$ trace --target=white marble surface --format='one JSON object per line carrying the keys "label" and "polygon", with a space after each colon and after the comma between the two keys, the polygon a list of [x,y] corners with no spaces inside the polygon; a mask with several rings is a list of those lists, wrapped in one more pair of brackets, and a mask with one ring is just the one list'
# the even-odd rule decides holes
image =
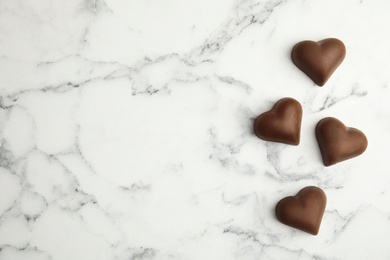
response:
{"label": "white marble surface", "polygon": [[[2,0],[0,4],[0,166],[0,260],[176,259],[185,260],[228,259],[390,259],[390,102],[390,0],[289,0],[66,0]],[[320,40],[329,37],[341,38],[347,48],[347,58],[324,87],[320,88],[294,66],[290,59],[291,46],[302,40]],[[323,167],[314,134],[315,124],[325,116],[337,117],[347,125],[361,129],[368,136],[369,146],[363,155],[331,167]],[[265,142],[257,138],[252,131],[253,120],[257,115],[270,109],[275,101],[284,97],[292,97],[301,102],[304,110],[301,143],[298,147]],[[307,185],[319,186],[327,193],[328,201],[319,235],[313,236],[279,223],[274,215],[274,207],[281,198],[292,195]]]}

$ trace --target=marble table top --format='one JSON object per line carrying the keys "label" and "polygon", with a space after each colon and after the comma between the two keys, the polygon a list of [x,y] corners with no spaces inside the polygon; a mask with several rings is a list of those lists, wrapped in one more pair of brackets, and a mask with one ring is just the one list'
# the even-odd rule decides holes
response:
{"label": "marble table top", "polygon": [[[390,1],[386,0],[211,0],[39,0],[5,0],[0,2],[0,260],[95,260],[176,259],[180,260],[307,259],[390,259],[390,33]],[[292,63],[290,56],[293,45],[302,40],[319,40],[332,37],[342,40],[348,50],[345,60],[323,87],[318,87]],[[314,132],[315,125],[321,118],[335,116],[347,125],[363,130],[369,140],[368,148],[362,155],[329,167],[323,165]],[[314,236],[280,223],[275,216],[275,206],[279,200],[311,185],[324,189],[328,199],[319,234]],[[275,102],[284,97],[294,97],[303,107],[301,143],[297,146],[262,141],[253,134],[253,121],[261,113],[270,109]]]}

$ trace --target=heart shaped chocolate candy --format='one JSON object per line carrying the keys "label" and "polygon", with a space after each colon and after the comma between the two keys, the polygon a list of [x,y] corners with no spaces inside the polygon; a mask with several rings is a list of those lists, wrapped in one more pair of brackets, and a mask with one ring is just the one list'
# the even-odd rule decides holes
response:
{"label": "heart shaped chocolate candy", "polygon": [[300,135],[302,115],[302,108],[300,103],[294,99],[290,98],[283,98],[276,102],[271,110],[260,115],[256,118],[254,126],[254,130],[257,136],[262,139],[268,141],[279,142],[294,145],[298,145],[300,141]]}
{"label": "heart shaped chocolate candy", "polygon": [[323,86],[327,81],[339,65],[341,64],[345,57],[346,53],[346,49],[344,45],[340,40],[333,38],[328,38],[330,39],[325,39],[318,42],[308,41],[304,41],[297,43],[294,47],[292,51],[292,59],[293,63],[309,77],[319,86]]}
{"label": "heart shaped chocolate candy", "polygon": [[346,127],[342,122],[335,118],[329,117],[323,119],[318,122],[315,131],[316,136],[322,156],[324,165],[329,166],[337,163],[357,156],[361,154],[367,149],[368,141],[364,133],[359,130],[354,128]]}
{"label": "heart shaped chocolate candy", "polygon": [[298,192],[296,196],[287,197],[279,201],[275,209],[276,216],[280,222],[286,225],[296,228],[314,235],[318,234],[323,215],[326,205],[327,199],[325,194],[323,190],[317,187],[311,186],[304,188]]}

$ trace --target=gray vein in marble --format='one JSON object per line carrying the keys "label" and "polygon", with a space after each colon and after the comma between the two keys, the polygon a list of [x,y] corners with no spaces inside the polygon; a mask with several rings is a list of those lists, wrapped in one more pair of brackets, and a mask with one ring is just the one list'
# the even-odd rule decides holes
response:
{"label": "gray vein in marble", "polygon": [[342,216],[337,209],[336,209],[329,211],[325,210],[326,214],[335,214],[337,218],[341,221],[342,225],[337,229],[335,229],[334,233],[333,242],[331,243],[334,243],[337,239],[345,230],[351,222],[363,208],[359,208],[345,216]]}
{"label": "gray vein in marble", "polygon": [[11,152],[4,147],[4,140],[3,143],[1,147],[0,148],[0,166],[8,169],[12,166],[13,162],[13,157]]}
{"label": "gray vein in marble", "polygon": [[361,98],[367,96],[369,91],[362,89],[359,85],[355,85],[351,87],[351,89],[350,93],[340,97],[340,96],[334,94],[333,92],[335,91],[334,86],[332,89],[329,94],[325,98],[322,106],[317,109],[310,109],[311,114],[312,113],[317,113],[325,110],[335,106],[336,105],[345,100],[350,100],[351,97]]}
{"label": "gray vein in marble", "polygon": [[[298,257],[304,255],[308,256],[311,254],[307,253],[304,249],[299,249],[295,250],[278,244],[277,237],[274,237],[274,244],[265,243],[261,241],[257,238],[259,236],[256,232],[248,230],[245,230],[239,227],[228,227],[230,228],[226,228],[223,232],[225,234],[231,234],[237,236],[241,238],[245,241],[250,241],[261,246],[260,252],[258,256],[259,257],[272,257],[272,259],[274,259],[272,255],[268,255],[268,250],[272,248],[288,252],[288,253]],[[313,256],[314,258],[312,259],[326,259],[319,256]]]}
{"label": "gray vein in marble", "polygon": [[238,197],[231,200],[226,199],[225,196],[226,196],[225,193],[222,193],[222,201],[227,204],[237,206],[239,206],[246,203],[251,195],[243,195]]}
{"label": "gray vein in marble", "polygon": [[149,183],[148,185],[142,184],[133,183],[131,186],[120,186],[119,188],[124,191],[132,192],[141,191],[147,191],[151,189],[151,185]]}
{"label": "gray vein in marble", "polygon": [[19,252],[30,253],[37,253],[45,258],[43,258],[41,259],[48,260],[53,260],[53,258],[51,255],[44,251],[40,250],[36,247],[27,246],[24,248],[18,248],[11,245],[5,245],[1,247],[0,248],[0,252],[3,250],[7,249],[11,249]]}
{"label": "gray vein in marble", "polygon": [[237,86],[243,89],[247,94],[251,94],[253,92],[253,88],[249,85],[241,81],[229,76],[217,76],[218,79],[223,82],[232,85]]}
{"label": "gray vein in marble", "polygon": [[236,16],[230,20],[218,30],[211,35],[210,38],[205,41],[202,46],[198,47],[189,54],[188,54],[186,59],[190,60],[189,63],[194,64],[198,64],[204,62],[209,62],[213,63],[224,49],[227,44],[235,37],[239,35],[253,24],[259,24],[261,25],[266,22],[269,17],[273,12],[275,8],[279,6],[284,1],[265,1],[260,3],[256,1],[248,0],[243,0],[235,6]]}
{"label": "gray vein in marble", "polygon": [[233,155],[238,153],[240,149],[239,146],[238,146],[231,144],[224,144],[219,142],[217,138],[217,136],[214,130],[209,128],[209,132],[211,140],[212,150],[213,150],[212,154],[210,154],[209,158],[212,159],[216,158],[221,164],[222,166],[226,167],[237,166],[238,164],[237,160],[235,159]]}
{"label": "gray vein in marble", "polygon": [[302,180],[308,179],[316,181],[319,181],[320,179],[316,173],[315,171],[311,171],[304,173],[288,173],[281,169],[279,165],[280,163],[279,153],[280,145],[269,142],[266,143],[267,153],[267,158],[275,170],[276,175],[268,171],[265,172],[265,174],[279,181],[286,182],[290,181],[294,181],[296,182]]}
{"label": "gray vein in marble", "polygon": [[224,234],[233,234],[240,237],[244,238],[245,240],[249,240],[259,244],[263,246],[264,244],[260,241],[257,238],[257,233],[253,231],[249,230],[243,230],[242,228],[235,226],[230,226],[232,227],[225,228],[223,231]]}
{"label": "gray vein in marble", "polygon": [[138,253],[133,253],[130,259],[132,260],[143,259],[154,259],[154,258],[156,254],[156,250],[152,248],[141,248],[142,252]]}

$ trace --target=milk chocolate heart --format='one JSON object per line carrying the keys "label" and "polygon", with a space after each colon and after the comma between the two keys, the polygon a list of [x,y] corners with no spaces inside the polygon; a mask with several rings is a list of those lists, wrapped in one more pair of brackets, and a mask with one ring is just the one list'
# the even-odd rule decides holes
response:
{"label": "milk chocolate heart", "polygon": [[290,98],[284,98],[275,103],[275,104],[271,110],[262,114],[255,119],[254,130],[257,136],[262,139],[268,141],[279,142],[294,145],[298,145],[300,141],[300,135],[302,115],[302,108],[300,103],[294,99]]}
{"label": "milk chocolate heart", "polygon": [[296,228],[314,235],[318,234],[323,215],[326,205],[327,199],[325,194],[323,190],[317,187],[311,186],[304,188],[298,192],[296,196],[287,197],[279,201],[275,209],[276,216],[280,222],[286,225]]}
{"label": "milk chocolate heart", "polygon": [[319,86],[323,86],[327,81],[336,69],[342,62],[344,60],[346,53],[346,49],[344,45],[340,40],[333,38],[329,38],[318,42],[308,41],[302,41],[295,45],[292,51],[292,59],[293,63],[309,77]]}
{"label": "milk chocolate heart", "polygon": [[368,143],[367,139],[363,132],[357,129],[353,128],[346,127],[342,122],[335,118],[329,117],[323,119],[318,122],[315,131],[316,136],[322,156],[324,165],[329,166],[337,163],[357,156],[361,154],[366,150]]}

